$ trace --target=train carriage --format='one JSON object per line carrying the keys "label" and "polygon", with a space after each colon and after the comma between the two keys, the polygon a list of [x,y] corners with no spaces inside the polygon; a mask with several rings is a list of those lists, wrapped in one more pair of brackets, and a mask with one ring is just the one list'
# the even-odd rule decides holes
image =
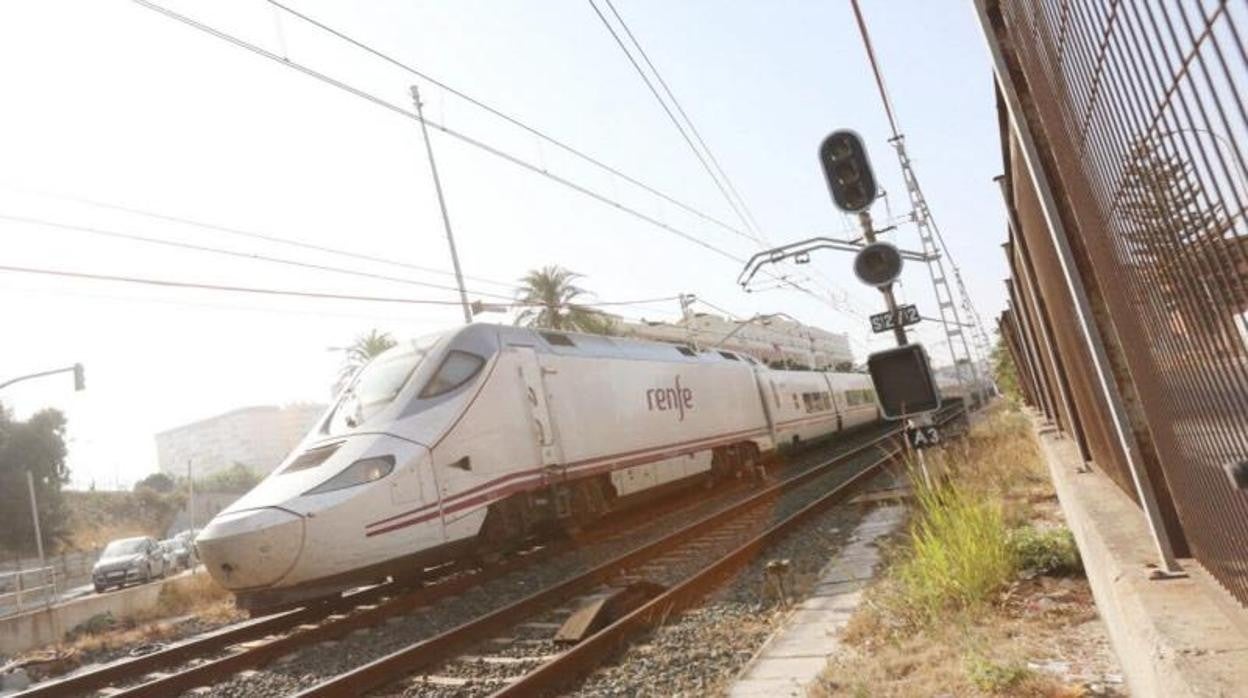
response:
{"label": "train carriage", "polygon": [[876,420],[878,413],[867,376],[809,371],[775,371],[744,355],[663,343],[479,324],[396,346],[368,364],[291,455],[254,489],[216,517],[197,537],[197,546],[209,572],[248,608],[282,605],[329,594],[388,575],[402,575],[464,555],[495,553],[549,527],[578,525],[616,510],[621,504],[694,479],[751,472],[777,446],[810,440]]}

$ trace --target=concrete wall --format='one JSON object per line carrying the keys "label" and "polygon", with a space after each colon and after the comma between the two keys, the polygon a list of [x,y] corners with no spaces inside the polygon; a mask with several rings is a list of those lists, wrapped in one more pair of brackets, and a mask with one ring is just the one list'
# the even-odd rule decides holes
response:
{"label": "concrete wall", "polygon": [[115,619],[120,620],[155,606],[163,583],[149,583],[103,594],[95,594],[68,601],[56,606],[11,616],[0,619],[0,655],[11,655],[31,649],[52,644],[70,630],[99,614],[111,612]]}
{"label": "concrete wall", "polygon": [[1081,471],[1078,450],[1070,439],[1048,434],[1039,438],[1069,526],[1077,542],[1098,609],[1106,625],[1133,697],[1183,698],[1194,696],[1248,696],[1248,610],[1241,606],[1193,558],[1180,561],[1189,576],[1173,579],[1153,579],[1157,555],[1142,512],[1107,476],[1097,470]]}

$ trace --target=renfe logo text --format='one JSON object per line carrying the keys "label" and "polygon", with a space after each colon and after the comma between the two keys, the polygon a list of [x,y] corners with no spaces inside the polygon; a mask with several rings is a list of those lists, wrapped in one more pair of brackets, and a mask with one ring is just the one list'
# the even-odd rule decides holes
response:
{"label": "renfe logo text", "polygon": [[674,388],[653,388],[646,391],[647,404],[650,411],[664,411],[677,410],[679,414],[679,421],[683,421],[686,411],[694,410],[693,399],[693,391],[689,388],[681,386],[679,376],[676,376]]}

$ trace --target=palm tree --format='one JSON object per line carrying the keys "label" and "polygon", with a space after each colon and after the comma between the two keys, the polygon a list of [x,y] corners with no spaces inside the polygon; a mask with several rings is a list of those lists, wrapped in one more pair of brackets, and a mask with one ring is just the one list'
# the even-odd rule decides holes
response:
{"label": "palm tree", "polygon": [[554,264],[538,270],[532,270],[521,279],[521,285],[517,293],[517,300],[526,307],[516,318],[516,324],[530,327],[601,334],[611,334],[612,323],[609,317],[576,303],[576,299],[589,295],[587,291],[575,285],[574,281],[583,276]]}
{"label": "palm tree", "polygon": [[350,345],[344,348],[345,354],[344,363],[340,370],[335,387],[335,393],[339,392],[350,380],[356,372],[375,357],[394,346],[398,343],[390,334],[373,329],[366,334],[359,335]]}

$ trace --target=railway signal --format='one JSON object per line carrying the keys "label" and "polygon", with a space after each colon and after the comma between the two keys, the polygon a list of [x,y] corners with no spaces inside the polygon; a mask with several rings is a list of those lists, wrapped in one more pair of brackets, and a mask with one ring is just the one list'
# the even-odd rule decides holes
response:
{"label": "railway signal", "polygon": [[891,243],[880,241],[868,244],[856,255],[853,267],[856,277],[865,284],[880,288],[890,286],[900,275],[902,267],[902,259],[900,251]]}
{"label": "railway signal", "polygon": [[864,211],[870,206],[878,194],[876,180],[868,158],[865,146],[860,136],[852,130],[843,129],[835,131],[825,138],[819,149],[819,156],[834,203],[843,211],[853,213]]}
{"label": "railway signal", "polygon": [[872,379],[882,414],[885,418],[895,420],[928,413],[939,408],[940,400],[925,349],[921,344],[907,344],[901,346],[873,353],[867,357],[868,371]]}

